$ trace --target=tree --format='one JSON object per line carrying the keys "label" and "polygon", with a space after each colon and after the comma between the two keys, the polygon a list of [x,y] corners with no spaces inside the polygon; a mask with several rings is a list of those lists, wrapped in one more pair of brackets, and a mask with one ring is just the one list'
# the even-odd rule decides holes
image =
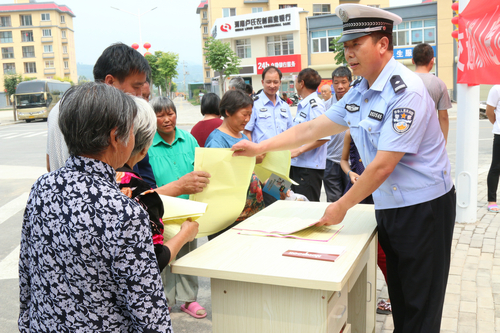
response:
{"label": "tree", "polygon": [[81,83],[89,82],[89,80],[85,77],[87,76],[81,75],[78,78],[78,84],[83,84]]}
{"label": "tree", "polygon": [[177,53],[171,52],[156,51],[153,55],[146,55],[145,57],[149,64],[151,68],[151,77],[153,84],[168,92],[172,91],[172,80],[178,76],[177,67],[179,56]]}
{"label": "tree", "polygon": [[15,94],[15,91],[18,84],[19,83],[23,81],[22,75],[20,74],[11,74],[13,75],[8,75],[4,76],[4,83],[5,91],[9,97],[14,94]]}
{"label": "tree", "polygon": [[207,62],[210,67],[215,71],[219,72],[219,79],[220,95],[222,96],[224,92],[224,80],[228,78],[232,74],[239,74],[240,58],[236,54],[231,48],[229,43],[224,43],[211,37],[206,41],[204,49]]}
{"label": "tree", "polygon": [[335,61],[337,65],[345,64],[345,60],[344,49],[343,43],[339,43],[338,41],[340,40],[341,36],[333,38],[333,39],[330,44],[330,50],[334,52],[335,53],[334,58]]}
{"label": "tree", "polygon": [[70,86],[74,86],[74,84],[72,80],[68,77],[61,78],[57,76],[54,76],[53,79],[56,80],[63,82],[68,82],[72,85]]}

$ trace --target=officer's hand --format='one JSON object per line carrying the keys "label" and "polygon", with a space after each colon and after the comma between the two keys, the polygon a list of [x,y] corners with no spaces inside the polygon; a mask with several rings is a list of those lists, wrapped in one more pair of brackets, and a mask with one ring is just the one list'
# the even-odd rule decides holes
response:
{"label": "officer's hand", "polygon": [[291,153],[291,158],[294,158],[300,156],[302,154],[300,150],[300,146],[299,148],[294,149],[290,151]]}
{"label": "officer's hand", "polygon": [[242,140],[237,143],[230,148],[234,151],[233,156],[244,156],[253,157],[263,153],[260,149],[259,145],[248,140]]}
{"label": "officer's hand", "polygon": [[178,179],[180,189],[182,194],[194,194],[202,192],[209,182],[210,174],[206,172],[202,171],[193,171]]}
{"label": "officer's hand", "polygon": [[334,225],[338,224],[342,222],[346,214],[347,210],[342,207],[338,202],[334,202],[327,207],[323,216],[315,225],[316,226],[330,225]]}

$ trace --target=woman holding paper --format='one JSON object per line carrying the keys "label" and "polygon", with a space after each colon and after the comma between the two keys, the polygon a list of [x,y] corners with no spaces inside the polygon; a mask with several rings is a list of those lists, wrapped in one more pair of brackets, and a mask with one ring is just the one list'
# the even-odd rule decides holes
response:
{"label": "woman holding paper", "polygon": [[180,232],[171,239],[164,243],[163,233],[164,229],[162,219],[164,212],[163,204],[158,194],[152,190],[148,183],[141,178],[138,174],[133,171],[134,165],[143,159],[152,143],[156,130],[156,118],[152,108],[144,99],[133,97],[137,106],[137,115],[134,121],[135,146],[130,157],[123,167],[117,169],[116,178],[120,188],[121,192],[137,202],[147,211],[153,236],[154,249],[160,270],[161,272],[177,254],[184,244],[193,240],[198,232],[198,222],[185,221],[182,225]]}
{"label": "woman holding paper", "polygon": [[[216,129],[207,137],[205,148],[231,148],[233,145],[242,140],[249,140],[247,136],[242,133],[246,125],[250,120],[252,112],[253,100],[241,90],[228,90],[221,99],[219,110],[224,119],[222,125]],[[209,241],[249,217],[261,210],[265,207],[262,185],[258,177],[253,172],[247,196],[247,200],[243,211],[235,222],[225,229],[213,235],[209,236]],[[261,158],[257,157],[257,163],[262,162],[263,156]]]}

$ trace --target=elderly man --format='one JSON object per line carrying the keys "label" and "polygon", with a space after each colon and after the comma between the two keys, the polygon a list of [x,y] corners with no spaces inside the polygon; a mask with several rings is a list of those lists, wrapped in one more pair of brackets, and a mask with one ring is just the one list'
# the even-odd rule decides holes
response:
{"label": "elderly man", "polygon": [[70,156],[63,167],[42,176],[33,185],[24,214],[21,241],[19,267],[20,311],[18,323],[20,332],[73,332],[82,331],[105,332],[171,332],[172,328],[166,299],[163,292],[159,269],[154,253],[148,214],[139,204],[123,195],[115,180],[115,169],[122,167],[129,158],[134,147],[133,124],[137,109],[131,97],[108,85],[97,83],[86,83],[69,89],[60,106],[59,122]]}
{"label": "elderly man", "polygon": [[333,100],[332,99],[331,86],[327,84],[326,84],[321,87],[321,96],[324,102],[325,108],[325,110],[328,110],[332,104]]}
{"label": "elderly man", "polygon": [[455,191],[450,174],[451,169],[433,102],[420,78],[393,58],[392,29],[403,21],[399,16],[381,9],[355,4],[344,4],[336,7],[336,13],[344,23],[342,38],[346,60],[356,76],[361,76],[341,100],[335,104],[323,115],[313,120],[297,126],[275,137],[257,144],[244,140],[234,145],[235,155],[255,156],[266,152],[293,148],[328,135],[337,134],[349,127],[366,169],[353,186],[341,199],[329,205],[317,226],[339,224],[349,209],[371,194],[374,201],[380,243],[387,257],[388,290],[392,305],[395,333],[408,332],[439,333],[449,268],[456,207]]}
{"label": "elderly man", "polygon": [[229,90],[232,90],[239,89],[243,91],[246,91],[246,84],[243,78],[239,76],[238,76],[231,78],[231,79],[229,83]]}

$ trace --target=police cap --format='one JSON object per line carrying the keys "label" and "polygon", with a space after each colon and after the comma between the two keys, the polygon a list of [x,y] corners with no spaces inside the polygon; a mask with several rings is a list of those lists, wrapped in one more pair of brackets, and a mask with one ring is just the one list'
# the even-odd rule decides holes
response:
{"label": "police cap", "polygon": [[346,42],[378,31],[391,34],[393,29],[393,25],[397,25],[402,22],[402,18],[399,16],[390,12],[377,8],[356,4],[343,4],[336,7],[335,13],[343,22],[343,33],[339,42]]}

